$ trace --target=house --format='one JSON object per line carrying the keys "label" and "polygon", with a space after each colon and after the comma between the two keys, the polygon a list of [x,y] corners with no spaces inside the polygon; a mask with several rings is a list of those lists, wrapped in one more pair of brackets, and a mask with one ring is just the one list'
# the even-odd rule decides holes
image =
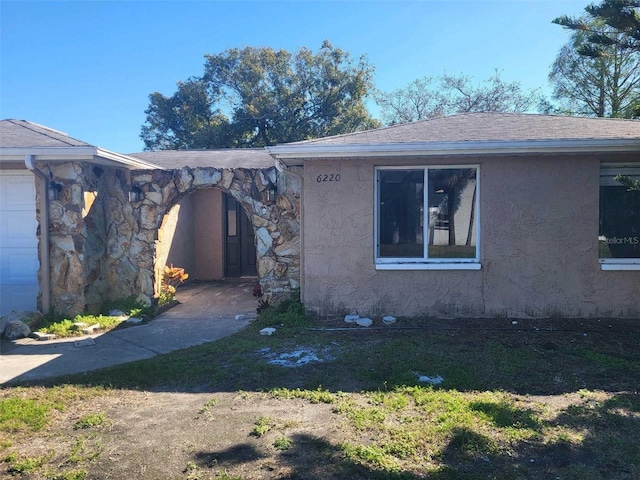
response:
{"label": "house", "polygon": [[640,191],[630,191],[614,178],[620,173],[640,180],[640,121],[497,113],[471,113],[267,148],[282,169],[303,168],[301,231],[301,295],[307,308],[320,314],[346,313],[472,317],[485,316],[640,316]]}
{"label": "house", "polygon": [[258,275],[264,291],[271,295],[279,295],[297,286],[299,276],[298,225],[298,183],[276,170],[273,159],[263,149],[247,150],[159,152],[121,155],[88,144],[57,131],[25,121],[3,119],[0,123],[0,218],[0,289],[2,293],[0,315],[13,310],[36,309],[72,314],[88,311],[97,312],[104,303],[134,295],[148,302],[158,293],[161,274],[166,264],[186,266],[191,278],[205,280],[244,275]]}
{"label": "house", "polygon": [[41,126],[17,120],[0,121],[0,268],[0,314],[15,308],[41,308],[73,313],[98,309],[103,302],[134,294],[147,301],[157,294],[163,266],[172,263],[186,268],[192,278],[206,280],[255,275],[268,296],[279,296],[299,287],[306,308],[323,316],[348,313],[471,317],[486,316],[601,316],[640,317],[640,192],[630,190],[615,179],[618,174],[640,179],[640,125],[639,121],[513,114],[471,113],[261,149],[146,152],[121,156]]}
{"label": "house", "polygon": [[90,211],[97,188],[101,171],[113,169],[155,168],[152,164],[102,149],[52,129],[29,122],[17,120],[2,120],[0,124],[0,315],[13,310],[34,310],[38,307],[47,311],[52,305],[59,311],[66,311],[69,304],[76,311],[81,311],[85,304],[73,300],[73,292],[85,289],[86,281],[93,282],[92,274],[102,261],[104,250],[90,250],[83,247],[91,242]]}

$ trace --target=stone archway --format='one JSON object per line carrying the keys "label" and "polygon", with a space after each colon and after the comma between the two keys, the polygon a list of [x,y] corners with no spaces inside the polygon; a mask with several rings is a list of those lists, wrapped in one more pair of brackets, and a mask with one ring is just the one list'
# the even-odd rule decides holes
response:
{"label": "stone archway", "polygon": [[[125,297],[133,291],[150,298],[156,294],[154,276],[154,265],[158,232],[165,214],[185,196],[200,189],[217,188],[231,196],[240,204],[248,216],[255,231],[258,276],[263,292],[270,297],[285,295],[299,284],[300,267],[299,244],[299,199],[300,185],[280,173],[273,167],[266,169],[240,169],[196,168],[185,167],[177,170],[130,171],[126,182],[113,182],[123,189],[115,195],[113,202],[120,204],[123,214],[114,216],[115,224],[110,226],[108,270],[113,288],[109,296],[113,298]],[[140,189],[142,197],[126,203],[120,202],[132,187]],[[266,190],[269,184],[276,185],[278,191],[275,203],[269,203]]]}

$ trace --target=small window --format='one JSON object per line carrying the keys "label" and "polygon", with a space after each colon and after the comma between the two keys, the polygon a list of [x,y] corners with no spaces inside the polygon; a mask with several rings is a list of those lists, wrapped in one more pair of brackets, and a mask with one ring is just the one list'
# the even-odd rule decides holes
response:
{"label": "small window", "polygon": [[387,168],[377,168],[376,235],[376,264],[379,269],[404,269],[455,268],[478,269],[478,182],[477,167]]}
{"label": "small window", "polygon": [[640,179],[640,167],[609,165],[602,165],[600,172],[599,227],[598,245],[599,249],[599,258],[603,269],[619,270],[634,269],[640,269],[640,191],[637,187],[637,183]]}
{"label": "small window", "polygon": [[237,236],[237,203],[233,197],[227,196],[226,198],[227,220],[227,237],[233,237]]}

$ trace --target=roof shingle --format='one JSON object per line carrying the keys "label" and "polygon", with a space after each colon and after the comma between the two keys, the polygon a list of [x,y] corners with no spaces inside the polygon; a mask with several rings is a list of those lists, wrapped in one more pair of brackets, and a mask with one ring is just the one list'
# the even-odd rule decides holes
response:
{"label": "roof shingle", "polygon": [[0,147],[17,148],[44,147],[80,147],[93,146],[85,142],[71,137],[64,133],[24,120],[7,119],[0,121]]}
{"label": "roof shingle", "polygon": [[499,141],[556,140],[600,139],[640,139],[640,121],[619,119],[558,116],[508,113],[469,113],[423,120],[411,123],[395,125],[372,130],[299,142],[290,145],[335,145],[434,142]]}
{"label": "roof shingle", "polygon": [[269,168],[274,166],[274,160],[265,149],[224,149],[222,150],[168,150],[154,151],[130,154],[129,156],[150,162],[168,169],[178,169],[186,166],[194,168],[201,167],[226,168]]}

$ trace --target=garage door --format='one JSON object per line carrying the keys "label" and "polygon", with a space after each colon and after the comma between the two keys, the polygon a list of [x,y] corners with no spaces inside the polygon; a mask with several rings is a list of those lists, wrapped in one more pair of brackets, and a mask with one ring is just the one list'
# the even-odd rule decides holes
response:
{"label": "garage door", "polygon": [[37,273],[39,265],[38,259],[36,230],[37,226],[35,210],[35,189],[34,176],[29,171],[0,171],[0,315],[16,310],[36,310],[38,287]]}

